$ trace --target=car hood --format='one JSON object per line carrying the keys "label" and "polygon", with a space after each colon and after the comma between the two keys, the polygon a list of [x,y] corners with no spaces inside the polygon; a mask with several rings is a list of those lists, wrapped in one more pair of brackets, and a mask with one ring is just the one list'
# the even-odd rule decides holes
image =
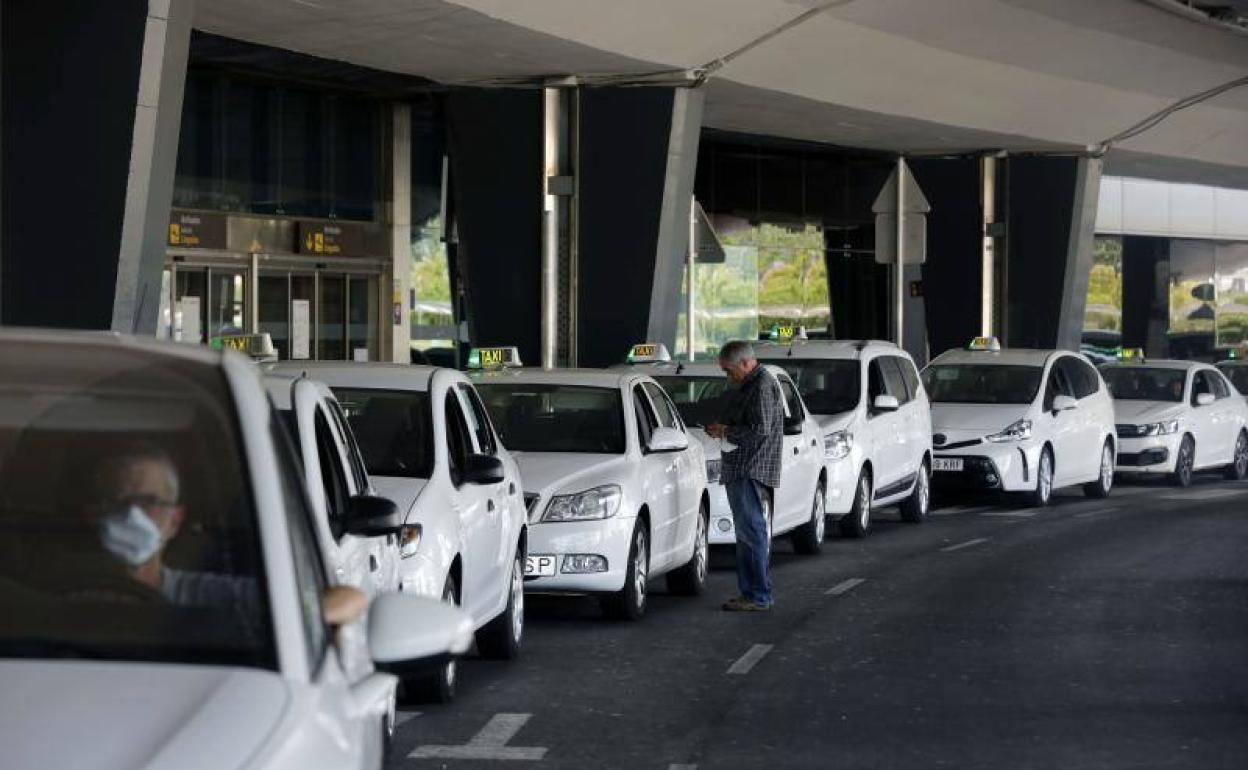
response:
{"label": "car hood", "polygon": [[198,768],[240,768],[253,761],[287,709],[290,696],[285,682],[276,672],[204,666],[73,661],[9,660],[0,662],[0,715],[0,741],[6,766],[104,770],[141,767],[186,770]]}
{"label": "car hood", "polygon": [[377,494],[394,501],[399,510],[404,512],[404,518],[405,524],[414,511],[416,502],[428,483],[427,479],[400,477],[390,477],[372,476],[371,479]]}
{"label": "car hood", "polygon": [[1115,422],[1121,424],[1132,424],[1158,422],[1180,418],[1183,412],[1183,404],[1175,402],[1147,401],[1137,400],[1114,400]]}
{"label": "car hood", "polygon": [[838,431],[847,429],[852,423],[855,412],[851,411],[842,413],[829,415],[813,415],[822,432],[826,435]]}
{"label": "car hood", "polygon": [[630,464],[626,455],[607,455],[599,454],[514,451],[510,452],[519,467],[525,493],[537,494],[546,499],[555,494],[579,492],[605,483],[617,483],[629,472]]}
{"label": "car hood", "polygon": [[931,420],[933,434],[942,433],[949,437],[949,442],[996,433],[1027,415],[1030,405],[1018,404],[961,404],[933,403],[931,407]]}

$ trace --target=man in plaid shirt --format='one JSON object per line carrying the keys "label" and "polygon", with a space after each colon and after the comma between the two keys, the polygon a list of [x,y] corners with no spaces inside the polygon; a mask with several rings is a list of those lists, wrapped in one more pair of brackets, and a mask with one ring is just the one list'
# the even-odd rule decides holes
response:
{"label": "man in plaid shirt", "polygon": [[740,596],[725,603],[722,608],[727,611],[764,611],[770,609],[773,601],[769,569],[770,542],[767,512],[780,481],[784,417],[782,397],[777,380],[758,363],[753,347],[748,342],[732,341],[720,350],[718,364],[732,382],[740,387],[738,396],[722,423],[707,425],[707,434],[735,445],[735,450],[722,453],[721,476],[734,517],[738,580]]}

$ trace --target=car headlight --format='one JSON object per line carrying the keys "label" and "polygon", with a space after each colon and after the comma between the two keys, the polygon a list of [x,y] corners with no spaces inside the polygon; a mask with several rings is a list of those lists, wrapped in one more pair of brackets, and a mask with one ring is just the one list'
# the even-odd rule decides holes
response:
{"label": "car headlight", "polygon": [[718,458],[706,459],[707,483],[717,483],[720,481],[722,468],[722,459]]}
{"label": "car headlight", "polygon": [[1136,427],[1136,436],[1143,437],[1172,434],[1177,432],[1179,427],[1179,423],[1177,419],[1162,422],[1138,425]]}
{"label": "car headlight", "polygon": [[999,432],[985,437],[985,441],[996,443],[1023,441],[1029,439],[1032,434],[1032,422],[1027,419],[1020,419]]}
{"label": "car headlight", "polygon": [[552,498],[542,517],[543,522],[575,521],[605,519],[615,515],[621,498],[621,488],[617,485],[604,485],[574,494],[556,496]]}
{"label": "car headlight", "polygon": [[852,448],[853,441],[853,437],[851,432],[847,430],[841,430],[832,433],[825,436],[824,440],[825,448],[825,458],[831,460],[841,459],[848,456]]}
{"label": "car headlight", "polygon": [[400,545],[400,556],[404,559],[409,558],[417,554],[422,537],[423,531],[421,524],[410,524],[405,525],[401,528],[399,537]]}

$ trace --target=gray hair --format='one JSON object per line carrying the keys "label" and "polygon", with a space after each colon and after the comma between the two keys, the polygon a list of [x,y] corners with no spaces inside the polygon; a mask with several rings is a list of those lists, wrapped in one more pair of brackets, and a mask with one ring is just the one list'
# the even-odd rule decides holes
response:
{"label": "gray hair", "polygon": [[732,365],[737,365],[746,361],[755,360],[756,356],[755,350],[749,342],[741,340],[730,341],[723,345],[718,355],[718,361]]}
{"label": "gray hair", "polygon": [[173,500],[180,501],[180,486],[177,465],[169,454],[156,445],[144,441],[124,446],[101,462],[93,478],[96,494],[112,492],[111,487],[116,484],[123,468],[142,462],[153,462],[161,466],[166,478]]}

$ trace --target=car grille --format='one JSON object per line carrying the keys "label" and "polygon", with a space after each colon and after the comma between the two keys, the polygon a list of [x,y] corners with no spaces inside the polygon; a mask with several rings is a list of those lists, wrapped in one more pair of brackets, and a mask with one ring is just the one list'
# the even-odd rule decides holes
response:
{"label": "car grille", "polygon": [[947,437],[943,434],[934,434],[933,439],[934,447],[939,450],[950,450],[974,446],[978,445],[982,443],[982,439],[975,439],[945,444]]}

